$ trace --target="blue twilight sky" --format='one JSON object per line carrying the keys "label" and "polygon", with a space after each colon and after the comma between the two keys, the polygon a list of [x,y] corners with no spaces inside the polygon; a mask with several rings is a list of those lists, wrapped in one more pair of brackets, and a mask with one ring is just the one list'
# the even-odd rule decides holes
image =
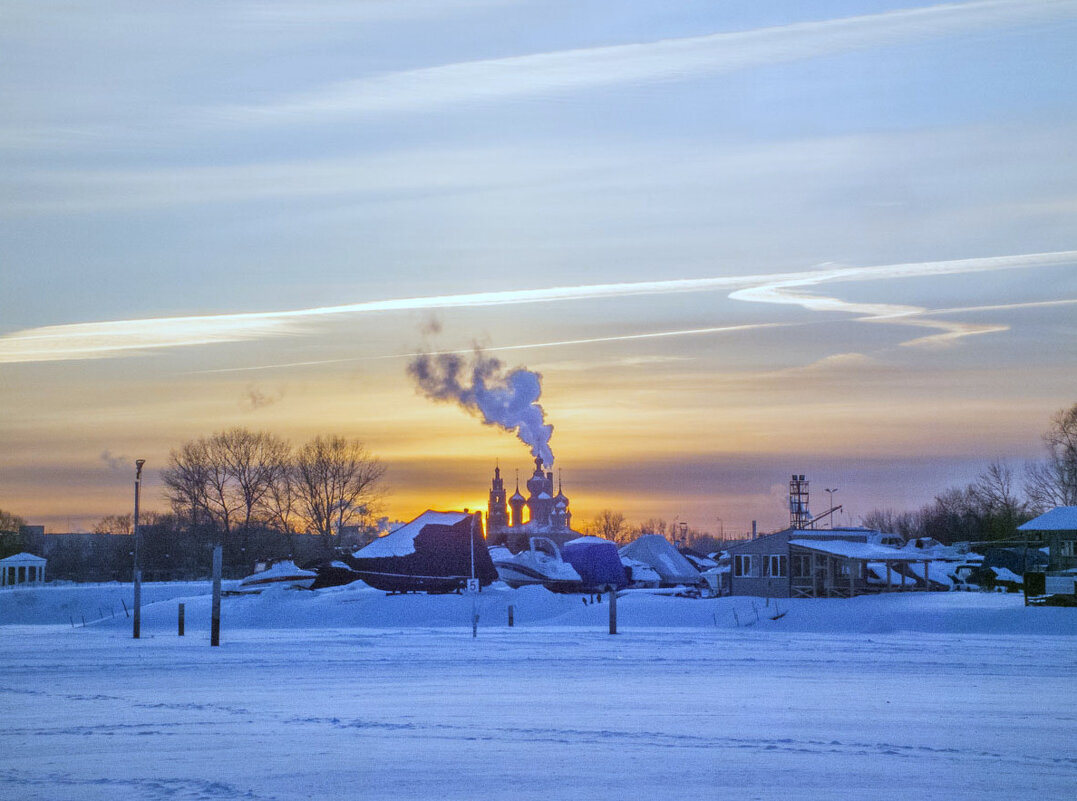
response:
{"label": "blue twilight sky", "polygon": [[127,508],[127,463],[139,455],[158,468],[181,441],[232,425],[271,429],[296,440],[326,430],[362,437],[388,463],[393,516],[481,501],[493,462],[526,468],[526,449],[464,413],[418,398],[403,369],[415,350],[487,347],[502,360],[541,371],[554,452],[580,520],[607,505],[637,518],[679,516],[702,528],[781,525],[783,482],[795,471],[842,492],[852,521],[875,506],[910,507],[975,474],[991,458],[1034,459],[1051,413],[1077,400],[1077,54],[1077,2],[543,2],[474,1],[0,3],[0,506],[63,529]]}

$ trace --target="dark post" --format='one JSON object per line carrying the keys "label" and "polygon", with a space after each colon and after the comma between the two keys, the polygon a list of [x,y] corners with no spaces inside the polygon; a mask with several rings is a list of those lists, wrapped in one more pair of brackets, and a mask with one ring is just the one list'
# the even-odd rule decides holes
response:
{"label": "dark post", "polygon": [[617,634],[617,610],[616,606],[617,600],[616,588],[611,586],[609,589],[609,632],[612,636]]}
{"label": "dark post", "polygon": [[514,627],[514,607],[511,603],[508,607],[508,627]]}
{"label": "dark post", "polygon": [[212,566],[213,574],[212,608],[211,617],[211,646],[219,646],[220,636],[221,577],[222,569],[222,546],[218,543],[213,549],[213,562]]}
{"label": "dark post", "polygon": [[139,459],[135,461],[136,467],[134,511],[133,525],[134,547],[133,592],[134,596],[133,603],[133,638],[140,639],[141,584],[140,555],[140,539],[139,516],[140,493],[141,473],[145,460]]}
{"label": "dark post", "polygon": [[185,616],[185,603],[178,603],[178,636],[184,636]]}

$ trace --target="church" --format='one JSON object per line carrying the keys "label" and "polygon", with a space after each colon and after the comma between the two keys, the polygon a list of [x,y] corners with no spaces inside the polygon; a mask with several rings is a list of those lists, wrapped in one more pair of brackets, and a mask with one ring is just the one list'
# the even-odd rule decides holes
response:
{"label": "church", "polygon": [[[535,458],[535,473],[526,481],[529,497],[525,498],[520,491],[518,476],[514,494],[507,498],[499,467],[495,467],[489,498],[487,514],[487,544],[492,545],[504,545],[514,552],[528,548],[530,536],[543,536],[553,540],[560,548],[566,541],[582,536],[571,528],[571,513],[569,509],[569,500],[564,494],[559,483],[557,495],[553,495],[553,471],[544,473],[541,458]],[[525,506],[527,510],[527,520],[525,520]]]}

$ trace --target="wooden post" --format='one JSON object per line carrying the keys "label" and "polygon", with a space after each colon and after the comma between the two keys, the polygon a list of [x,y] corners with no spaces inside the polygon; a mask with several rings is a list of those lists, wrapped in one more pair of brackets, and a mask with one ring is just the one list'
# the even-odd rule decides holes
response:
{"label": "wooden post", "polygon": [[508,616],[508,627],[514,627],[514,606],[509,603],[507,612]]}
{"label": "wooden post", "polygon": [[929,581],[929,561],[924,559],[924,591],[926,592],[930,590]]}
{"label": "wooden post", "polygon": [[222,546],[219,544],[214,547],[212,567],[213,575],[212,607],[211,618],[211,646],[220,646],[220,618],[221,596],[221,579],[223,555]]}
{"label": "wooden post", "polygon": [[847,562],[849,569],[849,595],[850,599],[855,597],[855,590],[856,568],[859,563],[855,560],[848,560]]}
{"label": "wooden post", "polygon": [[[133,579],[133,639],[140,639],[141,607],[141,570],[135,569]],[[136,536],[135,534],[137,544],[137,533]]]}
{"label": "wooden post", "polygon": [[139,522],[141,471],[145,461],[140,459],[136,461],[135,493],[134,502],[133,531],[133,549],[134,553],[133,578],[133,639],[140,639],[141,609],[141,584],[142,576],[140,562],[140,527]]}
{"label": "wooden post", "polygon": [[611,586],[609,589],[609,632],[612,636],[617,634],[617,610],[616,605],[617,599],[616,588]]}
{"label": "wooden post", "polygon": [[834,558],[830,556],[826,556],[826,585],[824,597],[831,597],[835,583],[834,576]]}
{"label": "wooden post", "polygon": [[886,586],[884,591],[887,592],[891,591],[892,587],[891,585],[892,577],[892,567],[890,561],[885,561],[886,569]]}
{"label": "wooden post", "polygon": [[185,603],[178,603],[178,636],[184,636],[185,620]]}

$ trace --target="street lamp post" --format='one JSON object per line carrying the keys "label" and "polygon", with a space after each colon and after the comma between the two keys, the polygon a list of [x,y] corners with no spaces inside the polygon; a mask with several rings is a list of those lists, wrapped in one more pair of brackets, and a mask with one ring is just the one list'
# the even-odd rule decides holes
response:
{"label": "street lamp post", "polygon": [[145,459],[137,459],[136,463],[134,514],[133,522],[134,550],[133,583],[133,638],[140,639],[141,585],[140,552],[140,536],[139,517],[141,474]]}
{"label": "street lamp post", "polygon": [[837,492],[839,488],[835,488],[831,489],[827,488],[824,491],[828,493],[829,497],[829,509],[831,510],[831,514],[829,516],[829,528],[833,530],[833,511],[834,507],[833,500],[833,494]]}

